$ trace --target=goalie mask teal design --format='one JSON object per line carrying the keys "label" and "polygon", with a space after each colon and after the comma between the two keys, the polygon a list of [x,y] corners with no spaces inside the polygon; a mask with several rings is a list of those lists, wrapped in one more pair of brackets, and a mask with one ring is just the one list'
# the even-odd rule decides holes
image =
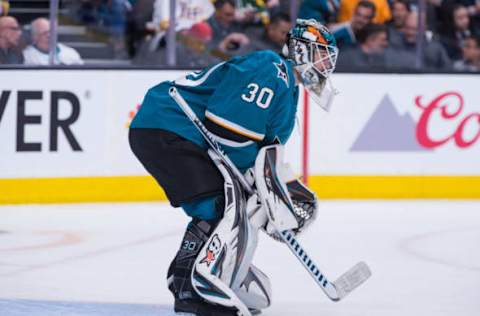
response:
{"label": "goalie mask teal design", "polygon": [[330,32],[324,25],[312,19],[308,20],[297,19],[295,27],[290,30],[288,36],[287,43],[284,48],[284,55],[293,62],[303,84],[309,91],[316,102],[326,110],[329,109],[335,90],[330,84],[329,77],[333,72],[335,68],[338,54],[338,50],[334,36]]}

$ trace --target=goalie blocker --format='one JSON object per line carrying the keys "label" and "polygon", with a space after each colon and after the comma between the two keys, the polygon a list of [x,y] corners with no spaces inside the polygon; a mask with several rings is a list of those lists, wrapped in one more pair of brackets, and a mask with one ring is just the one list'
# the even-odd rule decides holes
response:
{"label": "goalie blocker", "polygon": [[[313,221],[316,215],[316,202],[315,195],[299,182],[290,187],[295,189],[289,193],[284,181],[289,177],[289,168],[283,168],[278,172],[278,166],[282,166],[283,156],[283,148],[279,145],[262,147],[255,164],[255,172],[256,186],[263,206],[267,211],[268,217],[267,232],[274,232],[274,237],[283,241],[295,255],[328,297],[334,301],[339,301],[367,280],[371,275],[371,271],[365,263],[361,262],[349,270],[334,282],[330,282],[293,236]],[[314,211],[310,212],[313,207]]]}
{"label": "goalie blocker", "polygon": [[262,148],[257,157],[255,164],[255,183],[260,201],[268,216],[268,222],[266,226],[267,233],[274,236],[276,239],[280,239],[277,233],[286,230],[291,230],[297,234],[305,229],[316,219],[317,211],[317,196],[295,177],[289,164],[283,163],[283,146],[279,145],[271,145]]}

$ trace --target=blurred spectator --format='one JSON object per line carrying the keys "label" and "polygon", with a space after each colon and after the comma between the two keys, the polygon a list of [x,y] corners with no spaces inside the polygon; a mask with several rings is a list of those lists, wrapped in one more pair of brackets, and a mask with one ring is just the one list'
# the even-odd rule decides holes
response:
{"label": "blurred spectator", "polygon": [[137,30],[145,30],[148,22],[153,22],[153,10],[156,0],[136,0],[132,6],[131,16]]}
{"label": "blurred spectator", "polygon": [[358,37],[359,45],[355,47],[348,48],[340,53],[337,67],[339,70],[358,71],[362,71],[373,70],[382,71],[386,69],[406,69],[411,68],[414,63],[413,56],[404,53],[400,53],[393,49],[388,48],[387,33],[387,26],[379,24],[369,24],[359,33]]}
{"label": "blurred spectator", "polygon": [[447,30],[452,24],[452,18],[451,16],[454,6],[458,5],[462,5],[466,7],[470,20],[472,27],[478,31],[480,31],[480,1],[476,0],[436,0],[440,2],[441,12],[440,17],[444,25],[443,31]]}
{"label": "blurred spectator", "polygon": [[214,4],[215,8],[215,14],[207,20],[208,23],[212,29],[213,33],[213,37],[212,41],[215,46],[222,41],[225,37],[231,33],[240,31],[239,25],[235,23],[235,11],[236,7],[235,0],[216,0]]}
{"label": "blurred spectator", "polygon": [[266,25],[264,29],[259,32],[253,33],[249,33],[251,40],[251,45],[249,48],[252,50],[272,50],[278,53],[280,53],[283,47],[286,42],[288,32],[292,26],[292,22],[290,16],[285,13],[280,13],[273,16],[270,23]]}
{"label": "blurred spectator", "polygon": [[279,0],[237,0],[236,5],[237,6],[236,13],[236,19],[243,23],[256,23],[260,22],[264,25],[267,25],[270,21],[270,11],[275,10],[275,8],[279,7]]}
{"label": "blurred spectator", "polygon": [[209,51],[216,52],[221,52],[222,59],[227,59],[235,55],[246,54],[250,40],[245,34],[241,33],[242,28],[236,21],[236,4],[235,0],[214,0],[215,13],[206,21],[212,30],[212,40],[208,43]]}
{"label": "blurred spectator", "polygon": [[384,55],[384,50],[388,47],[387,34],[387,28],[383,25],[368,24],[364,29],[363,32],[359,34],[358,39],[359,42],[357,47],[350,47],[343,51],[339,55],[339,68],[350,68],[354,67],[358,69],[381,68],[385,66]]}
{"label": "blurred spectator", "polygon": [[246,35],[242,33],[235,32],[228,35],[219,43],[217,47],[219,51],[223,52],[227,56],[223,59],[228,59],[236,55],[242,55],[246,53],[248,49],[248,45],[250,44],[250,39]]}
{"label": "blurred spectator", "polygon": [[[37,18],[31,22],[31,35],[32,45],[29,45],[23,52],[26,65],[49,65],[49,52],[50,30],[50,23],[48,19],[42,18]],[[56,49],[54,63],[58,65],[80,65],[84,63],[77,51],[65,45],[58,43]]]}
{"label": "blurred spectator", "polygon": [[[214,7],[210,0],[176,0],[176,23],[175,30],[178,31],[191,28],[195,24],[209,18],[214,12]],[[154,4],[152,22],[148,24],[148,28],[158,31],[164,31],[168,29],[170,17],[170,0],[155,0]]]}
{"label": "blurred spectator", "polygon": [[213,36],[213,32],[211,28],[208,23],[207,23],[203,21],[195,24],[186,32],[183,34],[185,34],[198,39],[205,43],[211,41]]}
{"label": "blurred spectator", "polygon": [[[447,2],[453,0],[426,0],[426,28],[436,33],[439,31],[443,20],[442,15],[442,6]],[[411,0],[411,11],[418,11],[419,7],[419,0]],[[454,0],[452,1],[458,1]],[[466,0],[469,1],[471,0]]]}
{"label": "blurred spectator", "polygon": [[462,48],[464,39],[470,36],[475,35],[475,33],[470,22],[470,17],[468,13],[467,7],[457,4],[452,7],[447,19],[444,24],[444,29],[442,33],[441,41],[451,59],[453,60],[462,59]]}
{"label": "blurred spectator", "polygon": [[111,37],[109,39],[113,49],[114,57],[120,59],[124,59],[128,58],[126,43],[127,13],[131,10],[131,6],[128,0],[106,0],[101,7],[101,25],[108,33]]}
{"label": "blurred spectator", "polygon": [[96,26],[110,32],[115,33],[123,31],[126,23],[126,12],[132,9],[129,0],[80,0],[77,14],[81,22],[90,25]]}
{"label": "blurred spectator", "polygon": [[128,23],[127,38],[129,54],[131,57],[135,56],[138,50],[145,39],[145,37],[153,31],[147,29],[147,23],[152,21],[153,14],[152,13],[152,9],[154,5],[155,0],[137,0],[132,4],[132,9],[129,15]]}
{"label": "blurred spectator", "polygon": [[[181,31],[177,34],[176,51],[177,67],[194,68],[201,68],[220,61],[221,60],[210,53],[208,45],[212,38],[212,31],[209,25],[205,22],[201,22],[194,25],[188,30]],[[133,60],[133,64],[144,65],[151,65],[153,66],[164,65],[166,60],[166,49],[163,48],[158,50],[153,51],[146,49],[141,49]]]}
{"label": "blurred spectator", "polygon": [[469,14],[471,18],[471,22],[474,28],[477,32],[478,33],[480,33],[480,1],[476,0],[465,0],[465,5],[467,6]]}
{"label": "blurred spectator", "polygon": [[[182,30],[189,29],[195,24],[209,18],[214,13],[214,8],[210,0],[178,0],[176,3],[176,24],[175,29],[177,32]],[[155,33],[154,38],[148,39],[149,43],[149,50],[153,52],[158,48],[161,43],[164,43],[165,36],[170,23],[170,1],[164,0],[155,0],[154,6],[154,10],[151,22],[147,22],[146,29]]]}
{"label": "blurred spectator", "polygon": [[298,17],[304,19],[310,19],[312,18],[324,24],[336,22],[336,15],[340,5],[340,0],[304,0],[301,4],[299,10]]}
{"label": "blurred spectator", "polygon": [[243,27],[237,23],[235,13],[236,15],[236,4],[235,0],[214,0],[215,11],[214,15],[207,20],[207,22],[213,30],[213,37],[209,47],[213,50],[217,49],[226,54],[224,58],[228,58],[234,55],[243,54],[247,52],[250,41],[246,35],[242,33]]}
{"label": "blurred spectator", "polygon": [[402,40],[402,34],[404,29],[406,17],[407,17],[410,11],[410,0],[394,0],[391,6],[392,10],[392,19],[387,23],[388,29],[388,40],[392,45],[397,46],[401,44]]}
{"label": "blurred spectator", "polygon": [[275,11],[281,7],[281,0],[266,0],[266,7],[271,11]]}
{"label": "blurred spectator", "polygon": [[[230,59],[233,55],[247,53],[243,49],[248,47],[249,41],[245,34],[237,33],[231,33],[214,46],[212,41],[213,37],[213,32],[209,24],[205,22],[200,22],[192,26],[189,30],[182,30],[177,35],[177,43],[176,47],[177,67],[194,68],[201,68],[225,60]],[[139,53],[133,60],[133,64],[150,65],[164,65],[166,58],[166,51],[164,48],[154,51],[141,49]]]}
{"label": "blurred spectator", "polygon": [[7,16],[9,11],[10,5],[8,1],[9,0],[0,0],[0,16]]}
{"label": "blurred spectator", "polygon": [[343,48],[348,46],[352,46],[356,45],[357,40],[356,36],[365,26],[372,22],[373,18],[375,14],[375,7],[373,3],[366,0],[361,0],[358,4],[350,21],[332,26],[331,29],[333,34],[337,41],[338,48]]}
{"label": "blurred spectator", "polygon": [[[210,25],[206,22],[201,22],[192,26],[191,29],[180,32],[179,37],[180,43],[191,49],[193,49],[197,52],[212,56],[224,60],[230,59],[234,54],[243,54],[247,52],[246,49],[250,42],[249,38],[245,34],[233,32],[228,35],[216,45],[212,42],[213,38],[213,31]],[[209,65],[204,63],[203,62],[202,66]],[[201,46],[197,44],[201,42]]]}
{"label": "blurred spectator", "polygon": [[[375,8],[375,14],[372,22],[379,24],[385,23],[391,19],[391,13],[388,1],[386,0],[371,0]],[[362,0],[340,0],[340,6],[337,18],[337,22],[343,22],[350,21],[358,5]]]}
{"label": "blurred spectator", "polygon": [[107,28],[110,33],[116,36],[123,36],[125,32],[126,24],[126,16],[128,11],[131,10],[131,6],[128,0],[106,0],[101,7],[101,24]]}
{"label": "blurred spectator", "polygon": [[0,64],[23,64],[23,57],[22,52],[20,46],[21,29],[16,19],[10,16],[0,17]]}
{"label": "blurred spectator", "polygon": [[[424,69],[437,70],[446,70],[451,69],[452,64],[450,59],[444,48],[439,41],[435,39],[431,32],[427,32],[423,37],[422,45],[423,59],[422,61]],[[409,53],[415,56],[416,55],[416,51],[418,28],[418,14],[415,12],[411,12],[406,18],[402,44],[396,48],[400,49],[401,51]]]}
{"label": "blurred spectator", "polygon": [[132,8],[130,1],[126,0],[81,0],[79,5],[73,1],[73,5],[78,6],[76,18],[80,20],[81,23],[85,24],[98,31],[105,33],[110,37],[108,39],[113,49],[114,57],[123,59],[128,57],[126,43],[127,17]]}
{"label": "blurred spectator", "polygon": [[76,16],[79,20],[80,23],[84,23],[88,25],[93,24],[93,25],[98,24],[99,17],[98,16],[98,9],[101,5],[103,1],[104,0],[80,0],[78,6],[78,11],[76,12]]}
{"label": "blurred spectator", "polygon": [[453,68],[459,71],[480,72],[480,38],[471,36],[464,39],[464,43],[462,51],[463,55],[462,60],[458,60],[454,63]]}
{"label": "blurred spectator", "polygon": [[[279,13],[284,12],[289,12],[289,11],[291,8],[290,0],[278,0],[278,4],[277,6],[276,2],[267,2],[273,6],[269,7],[269,11],[271,15],[272,16]],[[304,1],[299,1],[302,2]]]}

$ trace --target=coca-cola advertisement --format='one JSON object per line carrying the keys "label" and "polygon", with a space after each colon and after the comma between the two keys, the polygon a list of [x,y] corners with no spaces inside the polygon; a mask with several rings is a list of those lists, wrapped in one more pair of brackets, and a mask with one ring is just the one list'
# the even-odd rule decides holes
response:
{"label": "coca-cola advertisement", "polygon": [[480,175],[480,95],[477,88],[479,80],[473,76],[418,76],[406,75],[398,76],[364,75],[361,80],[350,75],[336,75],[335,80],[341,91],[330,113],[320,114],[314,109],[310,119],[319,121],[319,124],[311,124],[312,128],[311,134],[318,135],[310,150],[312,174],[428,175]]}
{"label": "coca-cola advertisement", "polygon": [[[464,112],[465,102],[464,98],[460,92],[453,91],[442,93],[432,100],[424,102],[422,96],[415,97],[415,103],[422,112],[421,116],[416,128],[416,139],[423,148],[434,149],[440,147],[449,142],[454,142],[457,147],[461,149],[466,149],[475,145],[480,137],[480,111],[468,113]],[[454,128],[453,133],[441,136],[434,136],[431,126],[435,120],[435,116],[445,124],[450,125]]]}

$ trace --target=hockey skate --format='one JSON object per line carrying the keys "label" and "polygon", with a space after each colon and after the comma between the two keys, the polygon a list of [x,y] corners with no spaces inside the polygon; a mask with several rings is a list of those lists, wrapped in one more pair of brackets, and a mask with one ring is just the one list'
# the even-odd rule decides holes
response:
{"label": "hockey skate", "polygon": [[194,263],[200,251],[212,232],[216,228],[217,221],[210,222],[194,219],[189,225],[182,241],[181,246],[176,256],[170,265],[167,276],[168,287],[175,299],[174,310],[178,315],[213,316],[237,316],[236,309],[208,303],[195,292],[191,283],[191,275]]}

